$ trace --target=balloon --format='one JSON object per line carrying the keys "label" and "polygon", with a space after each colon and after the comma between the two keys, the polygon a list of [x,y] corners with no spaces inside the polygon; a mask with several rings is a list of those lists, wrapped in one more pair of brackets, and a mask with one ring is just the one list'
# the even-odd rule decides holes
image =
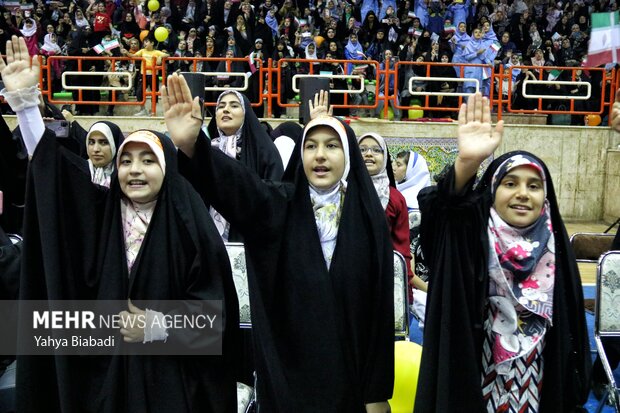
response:
{"label": "balloon", "polygon": [[590,126],[597,126],[601,124],[601,118],[599,115],[595,114],[585,115],[585,125]]}
{"label": "balloon", "polygon": [[[389,107],[388,105],[388,116],[387,114],[388,120],[392,120],[394,119],[394,115],[393,110],[390,105]],[[379,119],[384,119],[384,109],[381,109],[379,113]]]}
{"label": "balloon", "polygon": [[158,0],[149,0],[147,5],[149,10],[151,11],[155,11],[159,9],[160,5]]}
{"label": "balloon", "polygon": [[392,413],[409,413],[413,412],[417,387],[419,368],[422,352],[422,347],[415,343],[407,341],[395,341],[395,364],[393,397],[389,401]]}
{"label": "balloon", "polygon": [[413,109],[409,109],[408,112],[408,119],[418,119],[423,117],[424,115],[424,111],[420,109],[418,105],[412,105]]}
{"label": "balloon", "polygon": [[142,41],[148,36],[149,32],[149,30],[142,30],[139,37],[140,39],[140,41]]}
{"label": "balloon", "polygon": [[315,36],[314,40],[318,48],[319,47],[320,47],[324,40],[325,40],[324,37],[320,36]]}
{"label": "balloon", "polygon": [[163,42],[167,39],[169,34],[167,29],[165,27],[161,26],[156,29],[155,30],[154,35],[155,39],[159,42]]}

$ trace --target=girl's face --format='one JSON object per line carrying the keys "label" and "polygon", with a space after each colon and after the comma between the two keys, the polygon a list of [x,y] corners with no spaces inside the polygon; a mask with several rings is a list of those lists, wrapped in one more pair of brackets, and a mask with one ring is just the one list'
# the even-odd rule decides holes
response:
{"label": "girl's face", "polygon": [[136,39],[131,39],[130,42],[130,47],[133,49],[138,49],[139,47],[139,41]]}
{"label": "girl's face", "polygon": [[308,46],[308,53],[310,54],[314,54],[315,50],[314,44],[313,46],[312,44]]}
{"label": "girl's face", "polygon": [[331,189],[339,182],[343,175],[345,166],[345,157],[342,143],[339,136],[336,131],[329,127],[325,126],[317,126],[310,131],[306,136],[303,147],[303,165],[305,173],[309,183],[317,189],[324,190]]}
{"label": "girl's face", "polygon": [[235,39],[233,37],[229,37],[227,42],[229,46],[235,46]]}
{"label": "girl's face", "polygon": [[482,32],[479,28],[475,28],[473,32],[473,37],[476,39],[480,39],[482,36]]}
{"label": "girl's face", "polygon": [[541,60],[543,58],[543,54],[542,51],[538,50],[536,51],[535,52],[535,57],[537,60]]}
{"label": "girl's face", "polygon": [[502,219],[509,224],[516,227],[527,227],[536,221],[541,214],[545,199],[543,183],[540,174],[536,170],[529,166],[524,165],[510,170],[503,178],[495,193],[494,208]]}
{"label": "girl's face", "polygon": [[227,93],[219,102],[216,109],[216,125],[227,135],[232,135],[236,133],[242,125],[244,118],[244,113],[242,104],[234,93]]}
{"label": "girl's face", "polygon": [[331,29],[328,29],[327,32],[327,36],[330,38],[334,38],[335,36],[335,30]]}
{"label": "girl's face", "polygon": [[105,5],[103,3],[99,3],[98,8],[99,13],[104,13],[105,11]]}
{"label": "girl's face", "polygon": [[393,167],[394,177],[396,182],[402,182],[405,178],[407,167],[407,163],[404,158],[396,158],[393,163]]}
{"label": "girl's face", "polygon": [[131,13],[127,13],[125,17],[126,22],[131,22],[133,19],[133,15]]}
{"label": "girl's face", "polygon": [[446,55],[442,55],[441,58],[441,62],[444,63],[449,63],[449,57]]}
{"label": "girl's face", "polygon": [[329,50],[332,52],[336,52],[337,50],[337,44],[334,42],[330,42],[329,45]]}
{"label": "girl's face", "polygon": [[164,175],[160,165],[155,155],[147,144],[139,142],[129,142],[123,147],[123,151],[120,155],[120,161],[118,169],[118,177],[120,186],[122,191],[130,200],[140,203],[144,203],[152,201],[156,199],[160,191],[164,179]]}
{"label": "girl's face", "polygon": [[384,155],[383,150],[376,140],[370,137],[366,137],[360,141],[360,150],[362,154],[364,161],[368,171],[371,176],[377,175],[382,169],[384,161]]}
{"label": "girl's face", "polygon": [[187,46],[187,43],[185,41],[181,41],[178,46],[179,50],[185,50]]}
{"label": "girl's face", "polygon": [[48,34],[50,33],[54,33],[54,26],[52,25],[47,25],[46,28],[46,30]]}
{"label": "girl's face", "polygon": [[243,17],[240,14],[237,18],[237,25],[241,26],[244,25],[245,22]]}
{"label": "girl's face", "polygon": [[214,42],[213,38],[209,37],[210,38],[207,38],[206,42],[206,46],[208,47],[212,47],[214,46]]}
{"label": "girl's face", "polygon": [[111,147],[107,138],[101,132],[94,132],[88,137],[87,148],[87,153],[89,158],[94,166],[99,168],[104,167],[112,161],[113,157]]}
{"label": "girl's face", "polygon": [[460,33],[465,33],[466,31],[466,24],[464,23],[459,23],[458,28],[458,29]]}

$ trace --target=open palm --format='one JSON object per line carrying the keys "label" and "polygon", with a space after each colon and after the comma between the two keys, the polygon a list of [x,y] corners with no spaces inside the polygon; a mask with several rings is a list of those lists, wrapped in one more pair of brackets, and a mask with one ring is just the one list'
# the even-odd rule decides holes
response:
{"label": "open palm", "polygon": [[6,89],[10,92],[38,85],[40,72],[40,63],[38,57],[34,56],[31,64],[31,59],[25,41],[23,37],[12,36],[12,40],[7,41],[6,52],[6,63],[0,56],[0,73]]}
{"label": "open palm", "polygon": [[167,87],[162,87],[161,93],[164,110],[164,116],[167,128],[171,138],[177,147],[183,149],[189,147],[193,147],[203,122],[199,99],[198,97],[192,100],[191,93],[186,81],[183,77],[175,73],[167,78]]}
{"label": "open palm", "polygon": [[460,109],[458,119],[458,142],[459,158],[466,161],[481,162],[488,157],[492,155],[499,145],[503,134],[503,121],[498,122],[494,130],[491,124],[491,115],[489,101],[478,92],[468,98],[467,104],[463,104]]}

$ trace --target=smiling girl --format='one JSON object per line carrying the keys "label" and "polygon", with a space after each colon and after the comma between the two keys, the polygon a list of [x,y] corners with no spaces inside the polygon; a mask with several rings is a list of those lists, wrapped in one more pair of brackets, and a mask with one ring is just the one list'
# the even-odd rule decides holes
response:
{"label": "smiling girl", "polygon": [[541,160],[526,151],[508,152],[493,161],[478,184],[473,186],[479,165],[499,147],[503,131],[503,121],[492,128],[489,102],[477,92],[460,108],[458,136],[459,153],[454,166],[438,181],[437,186],[422,190],[419,196],[421,213],[421,244],[431,272],[427,305],[424,344],[416,402],[416,412],[452,411],[486,412],[578,412],[588,396],[590,358],[580,277],[559,210],[549,170]]}
{"label": "smiling girl", "polygon": [[[212,345],[212,337],[201,333],[189,336],[186,330],[160,329],[123,326],[117,331],[119,347],[113,355],[94,357],[59,357],[21,356],[17,369],[17,408],[20,412],[69,411],[229,412],[236,411],[236,386],[232,371],[232,351],[238,328],[238,304],[225,248],[201,198],[177,172],[176,148],[163,134],[142,130],[131,133],[119,148],[117,162],[118,178],[111,181],[109,189],[91,182],[91,176],[82,159],[60,146],[53,132],[45,129],[38,107],[39,59],[30,59],[24,39],[14,36],[7,44],[7,64],[0,58],[0,69],[6,88],[1,92],[16,112],[31,161],[29,165],[24,232],[28,245],[24,248],[20,290],[20,299],[59,300],[120,300],[127,303],[126,316],[134,319],[140,315],[161,317],[182,310],[177,307],[165,311],[162,302],[173,300],[221,300],[223,307],[223,350],[220,356],[200,357],[122,356],[117,353],[152,349],[165,340],[177,342],[180,355]],[[93,148],[93,164],[110,156],[112,152],[95,157],[99,152]],[[151,302],[153,310],[138,307],[139,303]]]}

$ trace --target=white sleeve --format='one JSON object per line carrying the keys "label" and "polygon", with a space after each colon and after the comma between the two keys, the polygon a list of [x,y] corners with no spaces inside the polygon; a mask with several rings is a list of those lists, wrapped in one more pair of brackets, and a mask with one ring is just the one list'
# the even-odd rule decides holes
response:
{"label": "white sleeve", "polygon": [[17,116],[19,126],[22,133],[22,137],[30,157],[32,156],[38,143],[44,134],[45,128],[44,122],[38,106],[40,91],[35,85],[29,88],[25,88],[10,92],[5,89],[1,89],[0,93],[5,99]]}
{"label": "white sleeve", "polygon": [[143,343],[148,343],[154,341],[166,341],[168,336],[167,330],[165,326],[165,316],[163,313],[151,310],[147,308],[145,311],[146,315],[146,324],[144,330],[144,338]]}

